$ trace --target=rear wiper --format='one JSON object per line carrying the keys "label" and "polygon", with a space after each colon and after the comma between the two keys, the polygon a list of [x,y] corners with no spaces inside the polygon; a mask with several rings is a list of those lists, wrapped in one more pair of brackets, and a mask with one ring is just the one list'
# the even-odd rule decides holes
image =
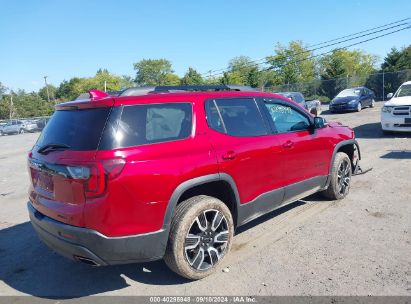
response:
{"label": "rear wiper", "polygon": [[50,151],[58,149],[69,149],[71,148],[69,145],[56,143],[50,143],[45,145],[44,145],[37,150],[38,153],[44,154]]}

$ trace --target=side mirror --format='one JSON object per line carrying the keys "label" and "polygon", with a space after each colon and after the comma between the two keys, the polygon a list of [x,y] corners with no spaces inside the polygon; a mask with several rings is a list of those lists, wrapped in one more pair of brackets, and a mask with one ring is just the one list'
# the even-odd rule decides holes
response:
{"label": "side mirror", "polygon": [[326,120],[322,117],[317,116],[315,117],[314,118],[314,127],[315,129],[324,128],[327,124]]}
{"label": "side mirror", "polygon": [[390,94],[387,94],[386,98],[387,96],[387,99],[391,99],[393,97],[393,93],[388,93]]}

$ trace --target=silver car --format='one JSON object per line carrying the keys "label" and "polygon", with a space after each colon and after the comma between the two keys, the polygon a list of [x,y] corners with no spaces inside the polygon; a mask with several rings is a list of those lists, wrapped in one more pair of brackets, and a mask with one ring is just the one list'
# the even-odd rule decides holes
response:
{"label": "silver car", "polygon": [[23,126],[23,122],[19,120],[10,120],[12,121],[8,121],[6,125],[3,126],[0,130],[0,135],[6,135],[23,133],[25,132]]}
{"label": "silver car", "polygon": [[20,133],[29,132],[34,132],[38,131],[38,126],[36,122],[31,120],[25,120],[22,125],[22,129]]}

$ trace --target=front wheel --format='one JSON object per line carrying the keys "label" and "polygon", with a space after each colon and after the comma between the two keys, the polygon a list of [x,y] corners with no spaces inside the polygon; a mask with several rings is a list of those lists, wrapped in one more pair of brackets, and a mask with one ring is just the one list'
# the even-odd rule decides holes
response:
{"label": "front wheel", "polygon": [[360,101],[357,106],[357,107],[356,111],[359,112],[362,110],[362,105]]}
{"label": "front wheel", "polygon": [[373,98],[370,105],[370,108],[374,108],[375,106],[375,101]]}
{"label": "front wheel", "polygon": [[25,132],[25,130],[24,129],[20,129],[19,133],[22,134],[26,133]]}
{"label": "front wheel", "polygon": [[234,232],[234,226],[231,213],[227,206],[221,201],[213,197],[201,195],[186,200],[179,204],[176,209],[171,225],[169,239],[164,259],[169,268],[180,275],[188,279],[197,280],[205,277],[213,273],[230,250]]}
{"label": "front wheel", "polygon": [[344,198],[349,192],[351,180],[352,172],[351,162],[347,154],[342,152],[338,152],[335,156],[332,166],[330,181],[327,189],[322,192],[323,196],[329,199],[334,200],[339,200]]}

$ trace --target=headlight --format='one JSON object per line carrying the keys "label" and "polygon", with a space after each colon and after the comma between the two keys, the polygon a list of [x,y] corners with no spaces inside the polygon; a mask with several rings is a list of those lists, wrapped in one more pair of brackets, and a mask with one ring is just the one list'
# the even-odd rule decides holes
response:
{"label": "headlight", "polygon": [[358,100],[352,99],[354,100],[351,100],[347,103],[349,104],[353,104]]}
{"label": "headlight", "polygon": [[394,107],[389,106],[385,106],[382,108],[382,112],[391,113],[393,108]]}

